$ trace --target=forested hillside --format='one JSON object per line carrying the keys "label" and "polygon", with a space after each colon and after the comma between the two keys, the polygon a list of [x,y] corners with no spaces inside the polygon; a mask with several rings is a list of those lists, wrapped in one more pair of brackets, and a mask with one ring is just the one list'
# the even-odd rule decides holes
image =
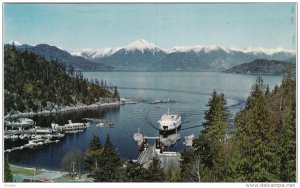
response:
{"label": "forested hillside", "polygon": [[263,59],[259,59],[246,63],[239,65],[238,65],[226,70],[225,72],[230,73],[249,74],[264,74],[277,75],[281,75],[286,74],[290,66],[294,71],[296,67],[296,64],[294,63],[284,61],[280,61]]}
{"label": "forested hillside", "polygon": [[16,110],[21,112],[42,110],[46,106],[58,107],[67,105],[76,104],[79,102],[85,104],[91,104],[99,101],[100,98],[113,98],[118,99],[118,93],[115,87],[111,91],[105,86],[103,80],[100,84],[97,80],[90,82],[86,79],[83,76],[80,71],[75,71],[73,67],[64,67],[62,63],[51,61],[53,62],[48,62],[43,58],[27,51],[21,52],[17,51],[14,46],[5,46],[4,51],[4,91],[5,115],[12,110]]}

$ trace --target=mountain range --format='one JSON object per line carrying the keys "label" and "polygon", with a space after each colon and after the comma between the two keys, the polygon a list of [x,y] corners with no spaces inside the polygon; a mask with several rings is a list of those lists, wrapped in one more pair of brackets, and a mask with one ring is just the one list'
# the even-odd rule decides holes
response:
{"label": "mountain range", "polygon": [[48,61],[56,61],[60,63],[63,63],[67,68],[71,65],[77,69],[78,70],[110,70],[113,68],[109,65],[106,65],[102,63],[96,63],[83,57],[75,56],[71,55],[70,53],[55,46],[51,46],[47,44],[41,44],[34,46],[26,44],[18,44],[18,42],[15,46],[17,50],[21,51],[25,51],[26,50],[33,53],[43,57]]}
{"label": "mountain range", "polygon": [[24,50],[25,48],[46,58],[58,59],[58,61],[73,62],[75,67],[84,70],[88,70],[93,67],[91,70],[106,70],[110,69],[119,70],[146,70],[169,71],[179,70],[198,71],[204,70],[221,71],[228,69],[234,66],[260,59],[294,62],[296,55],[295,51],[291,50],[287,50],[280,48],[274,49],[252,48],[244,49],[219,47],[211,45],[207,46],[177,47],[169,49],[160,48],[154,44],[141,39],[124,47],[97,49],[87,49],[80,51],[68,51],[60,49],[56,47],[45,44],[41,44],[36,46],[22,45],[18,45],[16,48]]}

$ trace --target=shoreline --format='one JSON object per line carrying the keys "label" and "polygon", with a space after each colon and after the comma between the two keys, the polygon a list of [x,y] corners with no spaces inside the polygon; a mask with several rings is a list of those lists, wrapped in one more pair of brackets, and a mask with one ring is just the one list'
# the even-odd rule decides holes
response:
{"label": "shoreline", "polygon": [[10,164],[10,169],[11,169],[14,180],[19,183],[24,182],[24,180],[26,180],[30,182],[34,181],[43,182],[62,182],[60,183],[67,182],[93,182],[93,179],[88,177],[89,173],[84,173],[71,177],[69,173],[65,171],[54,170],[42,168],[38,168],[22,166],[18,165]]}
{"label": "shoreline", "polygon": [[45,110],[38,112],[17,112],[16,114],[10,115],[8,114],[4,116],[4,119],[9,118],[29,117],[32,117],[36,115],[48,115],[52,114],[68,112],[72,112],[82,110],[95,109],[95,108],[119,106],[122,104],[120,101],[114,101],[116,102],[104,103],[100,103],[100,102],[89,105],[84,105],[68,106],[62,107],[64,108],[49,110]]}

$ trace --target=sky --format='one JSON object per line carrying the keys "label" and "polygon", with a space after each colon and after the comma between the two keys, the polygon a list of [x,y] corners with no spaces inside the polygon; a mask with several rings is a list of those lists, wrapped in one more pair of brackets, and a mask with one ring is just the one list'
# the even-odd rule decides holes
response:
{"label": "sky", "polygon": [[77,50],[90,48],[95,49],[111,47],[121,47],[126,45],[139,39],[143,39],[155,44],[162,48],[171,48],[177,46],[212,45],[227,47],[247,48],[252,47],[296,49],[296,13],[297,11],[295,3],[255,3],[231,4],[227,3],[219,4],[102,4],[11,4],[5,3],[3,10],[3,21],[4,19],[3,30],[4,42],[14,41],[34,45],[42,43],[53,45],[69,50]]}

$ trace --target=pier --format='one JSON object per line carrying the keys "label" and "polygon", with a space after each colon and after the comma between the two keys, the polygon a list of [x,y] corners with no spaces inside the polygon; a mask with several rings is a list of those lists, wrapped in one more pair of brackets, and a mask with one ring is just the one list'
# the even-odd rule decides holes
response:
{"label": "pier", "polygon": [[161,165],[165,171],[169,170],[170,169],[175,170],[179,170],[180,168],[181,154],[178,152],[162,152],[162,150],[157,148],[156,147],[152,145],[148,145],[145,149],[140,155],[136,161],[138,163],[142,165],[143,165],[144,168],[148,168],[151,163],[153,160],[154,159],[158,159],[161,163]]}

